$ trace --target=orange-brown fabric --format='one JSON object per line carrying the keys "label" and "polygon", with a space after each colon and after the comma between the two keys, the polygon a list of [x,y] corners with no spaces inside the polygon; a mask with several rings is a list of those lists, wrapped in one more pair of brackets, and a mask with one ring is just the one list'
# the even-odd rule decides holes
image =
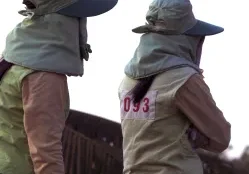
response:
{"label": "orange-brown fabric", "polygon": [[204,149],[215,152],[219,153],[223,151],[228,147],[231,137],[230,133],[231,126],[229,122],[225,119],[221,110],[217,107],[215,102],[212,96],[209,88],[206,84],[201,75],[195,74],[177,91],[175,99],[175,103],[180,110],[188,117],[193,124],[198,130],[209,138],[209,142],[208,146],[204,147]]}
{"label": "orange-brown fabric", "polygon": [[28,142],[31,158],[33,162],[35,174],[64,174],[64,165],[62,151],[62,144],[61,139],[65,124],[66,117],[65,112],[65,108],[68,95],[67,79],[65,75],[61,75],[53,73],[43,72],[37,72],[27,76],[23,81],[22,87],[22,91],[24,114],[24,125],[28,140]]}

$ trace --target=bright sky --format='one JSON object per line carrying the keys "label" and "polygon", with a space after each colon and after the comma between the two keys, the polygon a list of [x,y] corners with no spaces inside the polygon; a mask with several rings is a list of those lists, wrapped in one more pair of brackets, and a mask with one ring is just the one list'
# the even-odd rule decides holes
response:
{"label": "bright sky", "polygon": [[[248,0],[238,0],[234,1],[222,0],[191,0],[193,5],[196,18],[219,25],[225,28],[224,33],[206,38],[203,53],[201,66],[204,70],[205,79],[209,86],[216,101],[218,106],[222,109],[225,116],[232,125],[232,139],[231,144],[236,148],[230,152],[231,156],[238,156],[249,141],[248,135],[249,129],[248,120],[249,114],[247,110],[249,106],[249,96],[248,69],[248,44],[245,44],[249,41],[248,12]],[[114,9],[106,14],[88,19],[89,42],[93,50],[89,61],[85,63],[85,75],[81,78],[69,78],[69,87],[71,95],[71,108],[82,111],[94,114],[116,121],[120,122],[119,109],[119,103],[117,91],[124,74],[123,70],[127,62],[131,59],[139,41],[139,35],[132,33],[131,29],[145,23],[145,14],[149,5],[152,0],[118,0],[120,1]],[[8,32],[23,18],[16,12],[22,8],[21,1],[8,0],[1,2],[0,11],[1,30],[0,35],[0,51],[4,49],[5,43],[5,38]]]}

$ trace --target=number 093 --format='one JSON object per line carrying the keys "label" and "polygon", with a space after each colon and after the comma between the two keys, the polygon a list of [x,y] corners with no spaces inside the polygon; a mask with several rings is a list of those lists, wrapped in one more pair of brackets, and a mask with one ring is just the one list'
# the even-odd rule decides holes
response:
{"label": "number 093", "polygon": [[147,112],[149,112],[149,102],[150,104],[149,98],[146,98],[142,99],[142,101],[138,103],[134,104],[130,97],[125,97],[123,103],[124,101],[124,110],[125,112],[129,112],[132,109],[133,112],[139,112],[141,110],[146,113]]}

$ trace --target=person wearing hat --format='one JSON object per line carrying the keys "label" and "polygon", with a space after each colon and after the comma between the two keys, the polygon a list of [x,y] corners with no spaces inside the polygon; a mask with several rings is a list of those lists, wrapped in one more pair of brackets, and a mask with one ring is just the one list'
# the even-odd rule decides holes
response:
{"label": "person wearing hat", "polygon": [[192,6],[190,0],[154,0],[150,6],[146,16],[148,24],[133,29],[133,32],[142,34],[139,44],[133,57],[125,67],[125,76],[120,85],[119,90],[123,144],[124,174],[203,174],[203,169],[201,161],[197,154],[196,149],[204,149],[212,152],[219,153],[223,151],[228,147],[230,140],[230,131],[231,125],[224,117],[222,112],[216,105],[209,88],[203,79],[202,71],[199,67],[200,63],[203,43],[206,36],[214,35],[223,32],[223,28],[196,19],[192,11]]}
{"label": "person wearing hat", "polygon": [[0,61],[0,150],[0,174],[65,174],[61,142],[62,134],[69,111],[69,97],[67,83],[67,76],[83,76],[83,60],[87,61],[91,52],[90,46],[87,42],[87,17],[100,15],[110,10],[116,5],[118,0],[25,0],[22,2],[26,5],[26,9],[19,12],[26,18],[14,28],[8,35],[6,39],[6,46]]}

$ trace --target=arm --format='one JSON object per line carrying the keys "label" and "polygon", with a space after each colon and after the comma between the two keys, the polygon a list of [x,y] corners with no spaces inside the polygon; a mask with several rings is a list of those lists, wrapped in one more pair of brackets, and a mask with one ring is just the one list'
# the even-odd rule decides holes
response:
{"label": "arm", "polygon": [[207,137],[208,137],[209,141],[208,147],[204,149],[215,152],[221,152],[225,150],[228,146],[230,141],[230,131],[231,125],[226,120],[223,115],[222,111],[217,107],[215,102],[212,96],[209,88],[204,81],[202,75],[195,74],[177,91],[176,98],[175,102],[180,111],[184,113],[190,120],[196,128],[198,130]]}
{"label": "arm", "polygon": [[41,72],[37,72],[27,76],[22,83],[22,91],[24,114],[24,127],[27,135],[30,154],[31,158],[33,162],[35,174],[65,174],[64,170],[64,166],[62,150],[62,144],[61,139],[65,124],[66,117],[65,112],[66,102],[68,95],[67,81],[65,75],[60,75],[53,73]]}

